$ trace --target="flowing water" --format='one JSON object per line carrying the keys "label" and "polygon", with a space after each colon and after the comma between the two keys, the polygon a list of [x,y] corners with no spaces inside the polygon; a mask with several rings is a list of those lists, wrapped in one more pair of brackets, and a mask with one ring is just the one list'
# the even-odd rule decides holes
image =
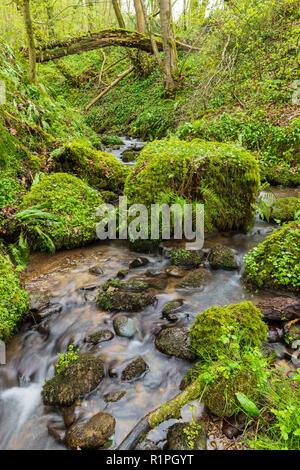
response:
{"label": "flowing water", "polygon": [[[0,449],[65,449],[64,445],[57,442],[49,433],[47,428],[49,424],[63,429],[63,420],[60,412],[43,405],[40,394],[45,379],[51,377],[54,363],[57,359],[57,353],[65,352],[69,344],[73,343],[83,352],[89,352],[103,359],[106,369],[106,376],[97,389],[93,392],[76,407],[76,414],[80,420],[85,420],[99,411],[106,411],[116,418],[116,429],[114,446],[118,445],[132,428],[147,412],[169,400],[178,393],[181,380],[190,363],[163,355],[155,349],[154,339],[161,326],[169,324],[161,315],[163,305],[170,300],[181,298],[185,300],[183,312],[177,326],[189,325],[196,314],[213,305],[223,305],[248,299],[256,303],[265,298],[270,298],[274,294],[266,293],[256,294],[245,289],[241,280],[241,271],[217,271],[212,273],[212,278],[203,289],[180,289],[176,287],[177,280],[170,278],[164,291],[156,291],[157,303],[141,312],[126,315],[137,318],[138,330],[134,337],[129,339],[116,336],[110,341],[94,346],[83,341],[85,337],[102,327],[113,331],[112,321],[115,315],[98,309],[95,304],[96,287],[115,276],[120,269],[128,268],[130,261],[139,256],[119,242],[99,243],[92,246],[53,254],[33,254],[23,279],[28,291],[45,291],[51,295],[51,303],[61,303],[62,311],[45,319],[37,326],[32,321],[25,323],[7,347],[7,364],[0,367]],[[217,242],[227,245],[234,250],[241,266],[243,255],[260,242],[272,231],[273,226],[256,218],[252,229],[248,234],[234,233],[219,234],[206,239],[204,248],[209,248]],[[138,356],[142,356],[149,366],[149,371],[139,380],[132,382],[121,382],[120,378],[109,376],[108,369],[118,373],[127,362]],[[146,269],[162,270],[169,262],[164,251],[158,254],[146,255],[150,262],[146,267],[130,270],[128,277],[145,277]],[[127,394],[118,402],[105,404],[103,395],[125,388]],[[166,423],[151,433],[163,445],[165,437]],[[96,276],[89,273],[89,268],[98,264],[103,267],[104,275]],[[185,409],[183,418],[188,419],[189,410]],[[288,193],[280,192],[280,197],[292,194]]]}

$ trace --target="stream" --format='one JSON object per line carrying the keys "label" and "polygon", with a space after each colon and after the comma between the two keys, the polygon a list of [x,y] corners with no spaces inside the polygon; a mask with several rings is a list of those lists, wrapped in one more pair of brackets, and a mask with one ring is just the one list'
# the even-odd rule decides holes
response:
{"label": "stream", "polygon": [[[157,303],[141,312],[125,314],[137,319],[138,331],[132,339],[115,336],[112,340],[94,346],[84,341],[85,337],[102,327],[113,331],[112,320],[117,315],[105,312],[96,307],[94,298],[100,285],[109,279],[113,279],[119,270],[128,268],[129,263],[140,255],[129,250],[124,243],[117,242],[99,243],[79,249],[59,252],[53,255],[37,253],[33,254],[23,278],[27,291],[44,291],[51,294],[51,303],[62,305],[62,311],[44,319],[37,325],[28,320],[7,346],[7,364],[0,367],[0,449],[66,449],[65,445],[58,442],[48,431],[48,425],[63,429],[64,425],[60,412],[42,404],[40,393],[45,379],[52,376],[57,354],[66,351],[71,342],[83,352],[89,352],[103,359],[106,369],[106,376],[97,389],[93,392],[76,407],[76,414],[80,420],[85,420],[103,409],[116,418],[116,429],[113,446],[117,446],[140,419],[148,412],[175,396],[179,391],[179,386],[183,375],[190,366],[189,362],[163,355],[154,346],[155,335],[162,326],[170,324],[161,314],[164,303],[177,298],[184,299],[184,308],[176,326],[188,326],[196,314],[213,305],[223,305],[248,300],[256,303],[276,295],[264,292],[256,293],[246,290],[241,280],[242,268],[238,271],[213,271],[211,279],[202,290],[177,288],[178,279],[168,278],[167,287],[162,291],[156,291]],[[238,233],[222,233],[206,238],[204,248],[209,248],[218,242],[233,248],[241,267],[244,254],[263,240],[275,226],[262,220],[256,215],[251,231],[246,234]],[[139,380],[132,382],[123,382],[117,377],[110,377],[108,369],[117,373],[124,365],[137,356],[142,356],[149,366],[149,371]],[[160,272],[169,262],[164,249],[157,254],[142,254],[149,259],[149,265],[131,270],[124,280],[134,277],[143,278],[148,268]],[[153,439],[163,448],[169,422],[161,425],[151,433]],[[125,389],[127,394],[118,402],[105,403],[103,395]],[[142,142],[126,139],[125,146],[111,151],[119,159],[123,149]],[[208,437],[208,449],[222,448],[222,441]],[[102,265],[103,275],[94,276],[88,269],[95,265]],[[296,194],[296,190],[274,190],[276,195],[284,197]],[[279,349],[284,346],[275,342],[274,347]],[[185,409],[184,416],[188,418],[189,409]]]}

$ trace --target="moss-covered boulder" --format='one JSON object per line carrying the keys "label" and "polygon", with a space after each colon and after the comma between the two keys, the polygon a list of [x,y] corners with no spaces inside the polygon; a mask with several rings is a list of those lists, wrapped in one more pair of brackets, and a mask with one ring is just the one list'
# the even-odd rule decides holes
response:
{"label": "moss-covered boulder", "polygon": [[146,372],[149,367],[142,357],[138,357],[129,363],[123,370],[121,375],[121,379],[124,381],[128,381],[136,379],[140,377]]}
{"label": "moss-covered boulder", "polygon": [[142,280],[141,280],[134,278],[127,281],[107,281],[102,287],[102,291],[106,291],[111,287],[117,288],[119,291],[124,292],[133,292],[137,293],[146,291],[148,288],[148,283]]}
{"label": "moss-covered boulder", "polygon": [[292,292],[298,294],[300,291],[300,222],[291,222],[283,226],[280,230],[276,230],[261,243],[250,251],[244,258],[245,264],[244,278],[249,285],[260,288],[275,290]]}
{"label": "moss-covered boulder", "polygon": [[9,340],[17,325],[26,315],[29,311],[30,307],[29,298],[27,292],[22,287],[17,273],[9,258],[0,253],[0,340],[7,341]]}
{"label": "moss-covered boulder", "polygon": [[146,293],[125,292],[121,292],[117,290],[108,290],[107,292],[99,291],[96,301],[98,307],[104,310],[111,311],[138,311],[144,309],[145,307],[154,303],[156,299],[153,295]]}
{"label": "moss-covered boulder", "polygon": [[200,268],[190,271],[177,285],[177,287],[187,289],[203,288],[207,282],[209,280],[213,277],[212,276],[209,270],[204,268]]}
{"label": "moss-covered boulder", "polygon": [[300,220],[300,199],[295,197],[288,197],[286,198],[281,198],[275,201],[272,205],[270,209],[270,220],[274,221],[287,222],[295,220],[296,214],[299,214],[298,217]]}
{"label": "moss-covered boulder", "polygon": [[195,357],[194,353],[191,350],[190,346],[189,329],[185,327],[180,328],[172,327],[170,328],[162,329],[156,338],[155,343],[156,348],[161,352],[167,355],[173,356],[177,358],[193,361]]}
{"label": "moss-covered boulder", "polygon": [[87,182],[90,186],[99,190],[103,190],[118,191],[122,190],[129,170],[111,154],[86,147],[79,143],[74,142],[66,145],[57,151],[53,153],[53,164],[57,172],[71,173],[75,175]]}
{"label": "moss-covered boulder", "polygon": [[294,344],[297,344],[297,349],[299,346],[298,342],[300,341],[300,322],[298,319],[292,321],[285,324],[283,330],[284,334],[283,335],[285,341],[288,345],[292,345],[294,341],[295,342],[297,342]]}
{"label": "moss-covered boulder", "polygon": [[252,204],[255,202],[259,188],[260,178],[258,165],[256,159],[253,155],[238,144],[197,141],[187,142],[173,138],[168,140],[150,142],[142,151],[131,173],[127,178],[124,191],[130,203],[142,203],[148,205],[152,203],[169,202],[174,202],[178,195],[186,200],[203,202],[205,206],[205,222],[208,229],[216,228],[220,230],[243,229],[248,226],[253,214]]}
{"label": "moss-covered boulder", "polygon": [[195,423],[183,422],[178,422],[173,424],[168,430],[167,437],[168,449],[171,450],[206,450],[206,426],[204,421]]}
{"label": "moss-covered boulder", "polygon": [[97,449],[103,446],[115,432],[115,418],[107,413],[102,412],[98,413],[85,423],[75,423],[69,428],[66,435],[66,439],[68,446],[74,449]]}
{"label": "moss-covered boulder", "polygon": [[201,262],[203,258],[203,252],[200,250],[175,249],[174,249],[173,249],[170,254],[170,260],[171,264],[175,266],[179,266],[183,267],[187,269],[191,269],[197,267]]}
{"label": "moss-covered boulder", "polygon": [[239,336],[240,346],[245,345],[260,346],[262,341],[266,341],[268,328],[263,321],[263,316],[260,310],[253,305],[252,302],[246,301],[236,304],[227,305],[223,307],[219,306],[213,306],[204,311],[197,316],[190,330],[191,346],[192,350],[201,358],[212,357],[218,356],[224,347],[223,338],[230,330],[234,329],[239,332]]}
{"label": "moss-covered boulder", "polygon": [[233,270],[238,268],[237,261],[233,251],[229,248],[220,244],[218,244],[212,248],[209,254],[208,258],[210,266],[214,269],[222,269]]}
{"label": "moss-covered boulder", "polygon": [[176,299],[178,300],[173,300],[166,303],[163,308],[162,311],[162,316],[170,321],[177,321],[179,317],[178,313],[181,309],[184,303],[183,299]]}
{"label": "moss-covered boulder", "polygon": [[43,401],[45,405],[66,407],[70,406],[79,398],[89,393],[97,387],[104,377],[104,369],[103,362],[98,358],[93,357],[87,354],[81,354],[76,360],[69,363],[61,370],[55,369],[54,376],[45,383],[43,387],[42,394]]}
{"label": "moss-covered boulder", "polygon": [[[221,372],[217,376],[214,381],[206,386],[203,398],[205,404],[211,413],[219,417],[230,417],[238,410],[239,406],[236,396],[238,392],[242,393],[251,399],[256,394],[256,379],[254,374],[250,371],[246,369],[242,369],[240,372],[228,378],[223,376]],[[222,371],[222,364],[216,362],[214,367],[217,372],[219,367]]]}
{"label": "moss-covered boulder", "polygon": [[109,341],[113,339],[114,335],[115,334],[111,331],[106,329],[102,329],[90,335],[85,338],[85,342],[94,344],[95,345],[99,343]]}
{"label": "moss-covered boulder", "polygon": [[29,221],[25,219],[26,230],[27,234],[30,238],[33,249],[44,251],[49,249],[49,237],[56,249],[68,249],[85,245],[94,241],[97,239],[96,230],[96,225],[99,220],[96,215],[97,209],[103,202],[97,191],[91,188],[78,178],[72,175],[64,173],[57,173],[41,177],[41,181],[32,187],[31,191],[25,195],[19,208],[19,213],[27,209],[36,208],[55,217],[50,218],[40,216],[35,219],[33,215]]}

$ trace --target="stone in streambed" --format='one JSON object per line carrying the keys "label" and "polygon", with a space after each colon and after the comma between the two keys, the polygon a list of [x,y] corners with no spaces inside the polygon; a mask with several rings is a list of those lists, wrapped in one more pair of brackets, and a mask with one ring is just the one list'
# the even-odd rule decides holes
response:
{"label": "stone in streambed", "polygon": [[49,435],[51,435],[58,443],[62,444],[65,442],[66,434],[65,430],[60,428],[60,427],[54,425],[48,424],[47,428],[48,430]]}
{"label": "stone in streambed", "polygon": [[170,265],[165,268],[165,272],[168,276],[178,278],[182,278],[186,275],[186,271],[183,269],[177,266]]}
{"label": "stone in streambed", "polygon": [[129,272],[129,270],[127,269],[122,269],[118,271],[116,276],[120,279],[124,279]]}
{"label": "stone in streambed", "polygon": [[66,365],[64,369],[59,374],[56,367],[54,376],[45,383],[42,390],[43,403],[46,405],[67,407],[72,405],[77,399],[89,393],[97,387],[104,377],[104,369],[103,362],[98,358],[93,357],[87,354],[81,354],[75,362],[72,362]]}
{"label": "stone in streambed", "polygon": [[[289,345],[293,346],[293,342],[297,343],[300,341],[300,321],[298,320],[292,320],[284,325],[283,332],[284,341]],[[297,347],[299,347],[298,343]]]}
{"label": "stone in streambed", "polygon": [[58,304],[53,304],[41,310],[32,312],[33,317],[36,322],[40,322],[44,319],[54,314],[59,313],[62,311],[62,305]]}
{"label": "stone in streambed", "polygon": [[178,312],[181,308],[183,305],[184,301],[182,299],[178,299],[169,302],[164,305],[162,312],[162,316],[170,321],[177,321],[178,319]]}
{"label": "stone in streambed", "polygon": [[191,360],[191,361],[195,359],[195,355],[191,352],[190,348],[189,329],[185,327],[178,328],[176,327],[172,327],[161,330],[157,337],[155,341],[155,345],[158,350],[163,353],[168,355],[187,360]]}
{"label": "stone in streambed", "polygon": [[109,290],[106,292],[100,292],[97,297],[96,302],[98,307],[108,311],[138,311],[144,309],[145,307],[154,303],[157,298],[151,294],[143,293],[121,292],[117,290]]}
{"label": "stone in streambed", "polygon": [[233,251],[229,248],[220,244],[218,244],[212,248],[208,256],[208,260],[210,265],[212,269],[220,269],[233,270],[238,268],[237,261]]}
{"label": "stone in streambed", "polygon": [[67,432],[66,439],[68,446],[75,449],[79,448],[84,449],[96,449],[102,447],[113,435],[115,431],[115,418],[107,413],[102,412],[97,414],[85,423],[75,423]]}
{"label": "stone in streambed", "polygon": [[204,286],[206,282],[212,278],[211,272],[204,268],[199,268],[188,273],[177,285],[177,287],[184,288],[199,288]]}
{"label": "stone in streambed", "polygon": [[30,309],[34,312],[41,310],[49,306],[50,304],[50,296],[45,292],[34,291],[29,293]]}
{"label": "stone in streambed", "polygon": [[113,321],[113,324],[115,331],[118,336],[125,337],[131,337],[135,334],[137,329],[136,326],[136,320],[126,316],[120,316],[116,317]]}
{"label": "stone in streambed", "polygon": [[95,265],[91,267],[90,267],[88,271],[89,271],[90,274],[95,275],[103,275],[103,270],[101,266],[99,265]]}
{"label": "stone in streambed", "polygon": [[170,450],[191,450],[191,441],[192,443],[192,450],[206,450],[206,426],[203,420],[195,425],[188,422],[178,422],[172,425],[168,430],[167,436],[168,448]]}
{"label": "stone in streambed", "polygon": [[170,261],[172,265],[183,267],[189,269],[191,269],[197,267],[201,262],[203,258],[203,254],[202,250],[195,250],[177,249],[173,249],[170,254]]}
{"label": "stone in streambed", "polygon": [[145,440],[138,444],[135,448],[135,450],[149,450],[147,451],[154,450],[160,450],[158,446],[151,440],[147,439],[145,439]]}
{"label": "stone in streambed", "polygon": [[149,260],[147,258],[143,257],[137,257],[139,258],[135,258],[129,265],[129,268],[134,269],[132,268],[137,268],[145,266],[145,265],[149,264]]}
{"label": "stone in streambed", "polygon": [[122,372],[121,377],[122,381],[128,381],[139,378],[149,367],[142,357],[138,357],[132,361],[126,366]]}
{"label": "stone in streambed", "polygon": [[112,331],[105,329],[103,329],[96,332],[85,338],[85,342],[91,343],[95,345],[101,342],[110,341],[114,336],[113,332],[110,332]]}
{"label": "stone in streambed", "polygon": [[109,393],[105,395],[104,396],[104,400],[106,403],[113,402],[111,403],[117,402],[122,399],[125,395],[126,394],[126,390],[122,389],[116,392]]}

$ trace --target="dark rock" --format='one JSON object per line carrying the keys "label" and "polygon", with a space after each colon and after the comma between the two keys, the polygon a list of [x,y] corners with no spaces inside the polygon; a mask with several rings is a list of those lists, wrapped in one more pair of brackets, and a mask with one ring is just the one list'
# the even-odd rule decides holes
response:
{"label": "dark rock", "polygon": [[238,268],[237,261],[233,251],[229,248],[220,244],[218,244],[212,248],[208,256],[208,260],[212,269],[222,269],[233,270]]}
{"label": "dark rock", "polygon": [[239,436],[243,431],[246,425],[246,419],[247,421],[246,415],[242,413],[239,413],[235,416],[233,416],[229,418],[224,418],[222,427],[222,431],[225,436],[229,439],[232,439]]}
{"label": "dark rock", "polygon": [[96,289],[99,289],[100,287],[100,285],[98,284],[87,284],[82,286],[77,290],[80,291],[92,291]]}
{"label": "dark rock", "polygon": [[97,275],[97,276],[99,275],[103,275],[103,270],[101,266],[100,265],[97,265],[90,267],[89,270],[88,270],[90,274]]}
{"label": "dark rock", "polygon": [[170,321],[177,321],[178,317],[177,313],[182,307],[184,302],[182,299],[178,299],[169,302],[164,305],[162,312],[162,316]]}
{"label": "dark rock", "polygon": [[122,372],[121,377],[122,381],[127,381],[139,378],[149,367],[142,357],[138,357],[132,361],[126,366]]}
{"label": "dark rock", "polygon": [[287,297],[275,297],[259,303],[257,306],[263,314],[266,320],[277,321],[292,320],[296,318],[300,318],[300,300],[295,298]]}
{"label": "dark rock", "polygon": [[135,450],[159,450],[159,448],[152,440],[146,439],[145,440],[138,444],[135,448]]}
{"label": "dark rock", "polygon": [[36,322],[41,322],[43,319],[48,317],[54,314],[59,313],[62,311],[62,305],[58,304],[53,304],[41,310],[32,312],[33,317]]}
{"label": "dark rock", "polygon": [[69,407],[65,407],[62,409],[63,417],[66,428],[70,427],[75,421],[76,418],[75,413],[75,405]]}
{"label": "dark rock", "polygon": [[169,355],[174,356],[178,358],[189,360],[194,360],[195,356],[190,350],[189,328],[184,327],[180,328],[172,327],[161,330],[157,337],[155,341],[155,345],[158,350],[163,353]]}
{"label": "dark rock", "polygon": [[50,424],[47,426],[49,434],[50,435],[59,443],[63,444],[65,441],[66,435],[65,430],[58,427]]}
{"label": "dark rock", "polygon": [[106,292],[100,292],[97,297],[96,302],[98,307],[108,311],[138,311],[144,309],[145,307],[154,303],[157,298],[151,294],[143,293],[121,292],[117,290],[109,290]]}
{"label": "dark rock", "polygon": [[45,292],[35,291],[29,293],[29,298],[31,311],[35,312],[43,309],[49,306],[50,302],[50,296]]}
{"label": "dark rock", "polygon": [[136,160],[139,154],[139,152],[135,150],[125,150],[122,154],[121,158],[123,162],[128,163],[128,162],[132,162]]}
{"label": "dark rock", "polygon": [[45,405],[66,407],[70,406],[79,398],[89,393],[97,387],[104,377],[104,369],[103,362],[98,358],[93,357],[87,354],[81,354],[77,360],[66,365],[66,366],[59,374],[56,368],[54,376],[45,383],[42,390],[42,397]]}
{"label": "dark rock", "polygon": [[199,268],[201,269],[197,269],[190,272],[179,282],[178,287],[183,288],[197,288],[201,287],[212,277],[210,272],[208,270],[204,268]]}
{"label": "dark rock", "polygon": [[[284,340],[288,345],[293,346],[293,342],[297,342],[300,341],[300,321],[298,320],[294,320],[284,324],[283,330],[283,334]],[[299,347],[299,346],[300,345],[296,346]]]}
{"label": "dark rock", "polygon": [[139,258],[135,258],[129,265],[129,268],[134,269],[132,268],[137,268],[142,267],[148,264],[149,262],[149,260],[147,258],[143,257],[137,257]]}
{"label": "dark rock", "polygon": [[104,400],[106,403],[111,402],[118,402],[122,398],[125,396],[126,392],[127,391],[123,389],[116,392],[110,393],[104,395]]}
{"label": "dark rock", "polygon": [[123,269],[119,271],[118,270],[117,277],[120,279],[124,279],[128,273],[130,271],[127,269]]}
{"label": "dark rock", "polygon": [[203,254],[202,250],[195,250],[177,249],[173,249],[170,254],[170,261],[172,265],[179,266],[189,269],[192,269],[198,266],[201,262],[203,258]]}
{"label": "dark rock", "polygon": [[147,281],[148,285],[149,288],[159,290],[165,290],[165,289],[167,286],[167,279],[164,279],[160,278],[158,279],[152,279]]}
{"label": "dark rock", "polygon": [[67,432],[66,439],[67,443],[70,447],[75,449],[79,448],[84,449],[96,449],[102,447],[115,432],[115,418],[108,414],[102,412],[95,415],[95,416],[85,423],[76,423],[69,428]]}
{"label": "dark rock", "polygon": [[270,325],[269,328],[267,337],[267,341],[270,343],[280,342],[282,336],[280,328],[274,325]]}
{"label": "dark rock", "polygon": [[113,320],[113,324],[115,331],[118,336],[127,337],[133,337],[136,332],[136,320],[126,316],[121,315],[117,317]]}
{"label": "dark rock", "polygon": [[192,446],[192,450],[206,450],[206,426],[203,420],[195,425],[187,422],[178,422],[172,425],[168,430],[167,436],[168,448],[170,450],[189,450],[190,452]]}
{"label": "dark rock", "polygon": [[167,278],[167,274],[163,271],[154,269],[148,269],[145,274],[147,275],[145,276],[151,277],[163,279]]}
{"label": "dark rock", "polygon": [[170,265],[165,268],[165,270],[166,274],[171,277],[179,278],[183,278],[186,274],[186,271],[183,269],[177,266]]}
{"label": "dark rock", "polygon": [[156,252],[158,248],[159,244],[159,240],[152,240],[137,239],[137,240],[128,242],[129,246],[130,249],[135,252],[140,253],[149,253]]}
{"label": "dark rock", "polygon": [[106,329],[102,329],[85,338],[85,342],[96,344],[102,342],[108,341],[112,339],[113,339],[114,335],[111,331]]}

